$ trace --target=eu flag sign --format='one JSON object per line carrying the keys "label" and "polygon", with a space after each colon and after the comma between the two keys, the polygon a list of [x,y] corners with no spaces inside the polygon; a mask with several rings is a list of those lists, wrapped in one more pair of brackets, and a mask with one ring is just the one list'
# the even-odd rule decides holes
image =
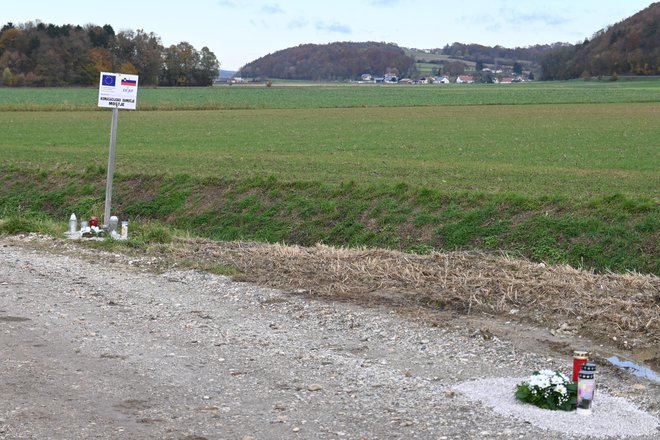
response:
{"label": "eu flag sign", "polygon": [[138,83],[138,75],[107,72],[100,72],[99,85],[99,90],[98,107],[115,108],[129,110],[136,110]]}
{"label": "eu flag sign", "polygon": [[115,161],[116,139],[119,109],[136,110],[138,83],[139,77],[136,75],[107,72],[100,72],[99,87],[98,106],[105,108],[112,108],[112,119],[110,135],[110,145],[107,172],[105,202],[103,221],[104,226],[109,224],[111,206],[112,190],[112,185]]}
{"label": "eu flag sign", "polygon": [[106,74],[102,75],[102,79],[101,84],[104,86],[109,86],[114,87],[116,84],[116,76],[114,75],[104,75]]}

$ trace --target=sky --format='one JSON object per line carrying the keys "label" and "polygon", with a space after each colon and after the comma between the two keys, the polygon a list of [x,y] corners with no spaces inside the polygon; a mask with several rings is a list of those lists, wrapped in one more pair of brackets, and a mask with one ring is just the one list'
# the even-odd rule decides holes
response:
{"label": "sky", "polygon": [[322,44],[340,41],[372,41],[394,43],[402,47],[425,49],[440,48],[453,42],[520,47],[558,42],[576,43],[590,37],[599,30],[623,20],[648,7],[653,1],[625,0],[560,0],[546,1],[524,0],[310,0],[158,0],[114,0],[94,1],[12,0],[3,2],[0,12],[1,25],[11,22],[17,24],[40,21],[47,24],[99,25],[110,24],[116,31],[141,29],[159,36],[164,47],[186,41],[200,51],[205,45],[215,54],[224,70],[236,70],[255,59],[276,51],[308,43]]}

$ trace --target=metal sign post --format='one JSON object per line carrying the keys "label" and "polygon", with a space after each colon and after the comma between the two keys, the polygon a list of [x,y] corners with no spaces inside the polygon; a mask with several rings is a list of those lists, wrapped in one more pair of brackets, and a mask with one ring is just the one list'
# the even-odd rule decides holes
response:
{"label": "metal sign post", "polygon": [[116,138],[118,123],[118,115],[119,111],[118,108],[113,108],[112,113],[112,118],[110,136],[109,154],[108,163],[106,185],[105,201],[103,221],[103,225],[105,226],[109,225],[109,221],[111,213],[111,206],[112,192],[116,144]]}
{"label": "metal sign post", "polygon": [[135,75],[101,72],[100,77],[99,88],[98,107],[113,108],[110,138],[109,155],[107,173],[105,203],[103,221],[103,227],[108,226],[111,214],[111,208],[112,190],[115,161],[116,142],[118,122],[118,113],[120,108],[134,110],[137,102],[138,76]]}

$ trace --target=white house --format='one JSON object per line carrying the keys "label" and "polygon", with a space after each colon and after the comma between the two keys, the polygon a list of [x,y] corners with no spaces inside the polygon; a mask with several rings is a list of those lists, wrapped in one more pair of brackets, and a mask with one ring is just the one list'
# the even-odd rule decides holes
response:
{"label": "white house", "polygon": [[394,84],[398,83],[399,79],[396,75],[390,74],[389,73],[384,76],[384,82],[387,83]]}
{"label": "white house", "polygon": [[474,83],[474,80],[473,76],[469,75],[461,75],[457,77],[456,82],[456,83],[461,84],[467,83],[468,84]]}
{"label": "white house", "polygon": [[435,84],[449,84],[450,82],[449,78],[447,76],[443,76],[439,78],[437,78],[432,82]]}

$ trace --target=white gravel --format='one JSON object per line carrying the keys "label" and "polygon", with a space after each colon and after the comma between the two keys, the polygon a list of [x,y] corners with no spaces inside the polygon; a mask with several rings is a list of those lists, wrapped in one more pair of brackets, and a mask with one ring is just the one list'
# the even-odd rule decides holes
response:
{"label": "white gravel", "polygon": [[660,423],[658,419],[639,409],[625,399],[609,395],[605,392],[596,391],[593,404],[593,411],[591,415],[579,415],[574,411],[570,412],[545,410],[530,404],[521,403],[514,398],[515,386],[527,378],[509,378],[505,377],[468,381],[455,386],[454,389],[462,393],[471,400],[480,401],[498,414],[519,419],[541,428],[566,434],[588,436],[603,438],[611,437],[620,438],[648,435],[652,435],[660,430]]}

